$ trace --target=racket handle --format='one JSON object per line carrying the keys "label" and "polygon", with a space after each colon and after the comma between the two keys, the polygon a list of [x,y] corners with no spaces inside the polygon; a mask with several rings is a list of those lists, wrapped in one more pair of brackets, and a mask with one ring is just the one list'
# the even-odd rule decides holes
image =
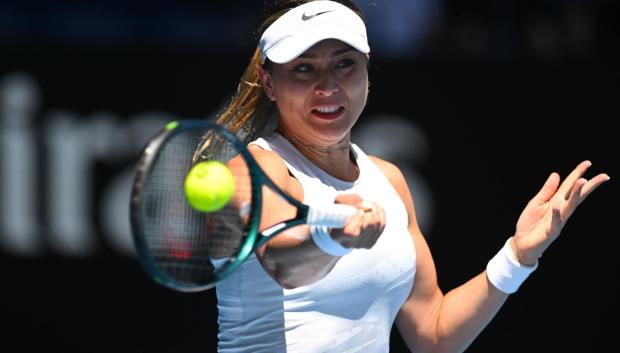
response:
{"label": "racket handle", "polygon": [[319,207],[314,206],[310,206],[306,224],[313,226],[324,226],[332,228],[340,228],[344,227],[353,215],[358,212],[358,209],[352,206],[343,204],[332,204]]}

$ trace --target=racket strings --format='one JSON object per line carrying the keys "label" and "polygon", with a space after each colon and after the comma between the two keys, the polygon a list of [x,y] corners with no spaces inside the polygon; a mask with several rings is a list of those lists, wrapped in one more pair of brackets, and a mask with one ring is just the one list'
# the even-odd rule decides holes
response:
{"label": "racket strings", "polygon": [[187,173],[194,163],[193,152],[203,139],[204,131],[194,130],[186,130],[175,134],[162,145],[157,159],[154,163],[146,180],[145,189],[143,224],[147,246],[159,273],[165,281],[171,281],[184,286],[209,282],[215,278],[217,269],[214,265],[214,260],[223,260],[235,257],[245,239],[251,199],[251,184],[247,166],[242,158],[230,159],[239,154],[238,150],[224,138],[214,133],[210,134],[216,148],[203,153],[201,160],[216,159],[222,162],[235,164],[235,168],[231,168],[235,181],[235,196],[232,201],[219,211],[207,213],[197,211],[190,206],[185,199],[183,182]]}

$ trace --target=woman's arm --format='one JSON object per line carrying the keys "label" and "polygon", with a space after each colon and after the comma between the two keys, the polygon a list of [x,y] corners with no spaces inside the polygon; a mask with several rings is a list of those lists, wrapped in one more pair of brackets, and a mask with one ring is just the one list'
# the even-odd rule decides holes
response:
{"label": "woman's arm", "polygon": [[438,285],[434,262],[429,248],[419,228],[415,214],[414,202],[403,175],[397,167],[390,163],[379,159],[372,158],[390,181],[400,196],[407,210],[409,219],[409,228],[416,250],[416,274],[411,292],[396,318],[396,324],[410,350],[417,352],[459,352],[466,348],[488,323],[508,297],[496,289],[489,283],[483,272],[466,283],[444,295]]}
{"label": "woman's arm", "polygon": [[[393,165],[375,158],[375,163],[379,166],[398,192],[406,206],[409,217],[409,229],[416,248],[417,262],[416,275],[411,293],[396,318],[396,323],[410,350],[417,352],[460,352],[465,350],[497,313],[509,296],[491,284],[485,271],[444,295],[438,285],[434,263],[429,249],[416,221],[414,203],[402,173]],[[583,162],[572,172],[560,186],[558,174],[552,174],[538,194],[531,200],[519,219],[515,236],[522,244],[523,248],[516,247],[512,241],[513,249],[519,259],[526,261],[536,260],[557,236],[568,218],[579,204],[595,189],[609,178],[606,174],[600,174],[588,181],[580,177],[589,166],[589,162]]]}
{"label": "woman's arm", "polygon": [[[313,283],[327,275],[341,257],[327,254],[317,247],[312,238],[309,226],[304,225],[292,228],[277,235],[256,251],[257,256],[267,273],[284,288],[293,288]],[[346,226],[342,229],[331,229],[331,237],[345,247],[352,248],[368,248],[375,243],[382,231],[385,224],[383,210],[373,204],[364,202],[357,195],[343,195],[336,198],[336,202],[349,204],[360,209],[359,213],[353,216]],[[288,170],[281,157],[274,152],[264,150],[257,146],[251,145],[249,150],[265,172],[277,186],[301,202],[304,198],[303,188],[297,179],[290,175]],[[261,219],[260,230],[265,229],[284,220],[292,218],[296,215],[296,209],[268,188],[264,186],[263,193],[263,210]]]}

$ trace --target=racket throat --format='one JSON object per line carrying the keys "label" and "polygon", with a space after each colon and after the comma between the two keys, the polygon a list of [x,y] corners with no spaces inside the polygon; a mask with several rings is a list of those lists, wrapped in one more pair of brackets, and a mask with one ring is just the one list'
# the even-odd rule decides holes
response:
{"label": "racket throat", "polygon": [[265,237],[269,238],[277,234],[282,231],[286,228],[286,224],[285,223],[281,223],[276,225],[275,225],[263,231],[262,234]]}

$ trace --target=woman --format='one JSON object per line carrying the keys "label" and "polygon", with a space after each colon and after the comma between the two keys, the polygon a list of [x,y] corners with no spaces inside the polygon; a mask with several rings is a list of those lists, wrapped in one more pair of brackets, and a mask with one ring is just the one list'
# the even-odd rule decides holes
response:
{"label": "woman", "polygon": [[[494,316],[506,300],[537,266],[539,257],[558,236],[564,224],[579,204],[609,177],[602,173],[589,180],[581,178],[591,163],[585,160],[561,183],[557,173],[552,174],[522,212],[515,233],[489,262],[485,271],[444,295],[438,286],[433,258],[416,221],[414,202],[399,168],[388,162],[368,155],[350,141],[350,132],[364,108],[368,93],[368,71],[369,51],[364,23],[359,10],[350,1],[296,1],[267,19],[262,27],[259,46],[241,81],[238,93],[217,122],[246,136],[251,152],[261,166],[279,187],[305,203],[318,205],[336,202],[355,206],[360,210],[343,229],[326,229],[301,226],[282,233],[268,242],[235,272],[217,286],[219,317],[219,352],[388,352],[391,327],[395,322],[409,348],[416,352],[460,352],[466,348]],[[266,194],[261,227],[292,217],[295,211],[277,196]]]}

